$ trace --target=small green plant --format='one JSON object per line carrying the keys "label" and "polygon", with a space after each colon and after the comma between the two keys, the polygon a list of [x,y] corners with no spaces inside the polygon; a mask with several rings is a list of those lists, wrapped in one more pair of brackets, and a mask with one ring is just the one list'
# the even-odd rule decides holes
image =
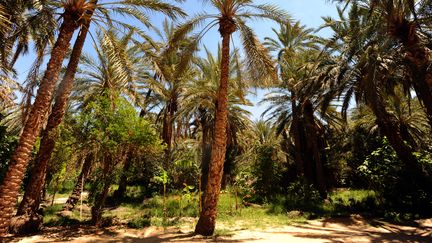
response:
{"label": "small green plant", "polygon": [[166,170],[162,169],[162,170],[159,176],[156,176],[154,177],[155,181],[156,181],[163,184],[163,206],[164,218],[166,218],[166,189],[168,181],[168,174]]}
{"label": "small green plant", "polygon": [[[188,184],[184,183],[184,187],[182,191],[182,195],[180,199],[180,206],[179,204],[180,212],[180,218],[182,215],[182,211],[186,208],[191,206],[191,202],[193,198],[193,191],[191,191],[195,189],[195,187],[191,185],[186,185]],[[183,206],[183,205],[182,201],[185,199],[186,201],[186,205]]]}

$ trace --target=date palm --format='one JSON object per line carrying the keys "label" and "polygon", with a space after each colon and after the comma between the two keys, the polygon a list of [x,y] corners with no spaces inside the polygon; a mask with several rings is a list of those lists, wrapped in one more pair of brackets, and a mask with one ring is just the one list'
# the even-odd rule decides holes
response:
{"label": "date palm", "polygon": [[[301,58],[307,51],[314,49],[318,49],[316,38],[312,33],[314,29],[308,29],[299,22],[293,24],[281,25],[279,31],[274,29],[273,30],[277,37],[276,39],[266,37],[264,43],[271,52],[275,52],[277,56],[280,77],[282,82],[280,86],[281,89],[276,93],[276,97],[265,100],[270,102],[279,107],[273,112],[275,116],[279,116],[278,121],[278,127],[277,132],[287,138],[285,129],[290,127],[289,132],[294,141],[296,168],[299,176],[302,176],[304,172],[304,162],[302,156],[302,142],[299,125],[301,126],[300,118],[301,102],[298,96],[299,88],[302,82],[309,77],[305,76],[306,73],[301,71],[301,65],[308,61]],[[285,104],[287,96],[290,100],[290,104]]]}
{"label": "date palm", "polygon": [[405,53],[404,58],[406,68],[412,79],[412,85],[419,99],[425,108],[430,125],[432,128],[432,71],[430,67],[432,64],[432,59],[430,55],[430,47],[427,46],[428,39],[431,39],[424,30],[430,27],[430,11],[427,6],[432,3],[428,0],[413,1],[401,0],[337,0],[337,2],[345,2],[355,4],[360,8],[366,9],[370,14],[372,18],[379,18],[386,24],[378,26],[377,31],[386,34],[402,46],[401,51]]}
{"label": "date palm", "polygon": [[[56,81],[72,35],[82,22],[86,20],[90,21],[89,18],[95,11],[94,18],[99,25],[115,24],[128,29],[136,29],[134,26],[124,23],[113,18],[108,14],[108,11],[125,14],[133,17],[143,23],[147,26],[151,26],[145,14],[140,14],[140,10],[149,10],[162,12],[172,17],[179,15],[184,15],[184,12],[172,5],[157,1],[145,2],[137,0],[113,2],[100,4],[93,0],[89,1],[83,0],[69,0],[67,1],[58,3],[54,0],[53,5],[59,4],[64,8],[63,21],[57,43],[62,45],[55,45],[51,53],[51,59],[44,77],[39,88],[35,101],[25,125],[15,154],[12,158],[12,165],[9,169],[2,186],[0,190],[4,199],[0,205],[0,210],[4,210],[3,218],[0,218],[0,234],[6,233],[9,218],[12,212],[15,199],[18,195],[18,191],[30,153],[41,126],[45,119],[52,97]],[[57,116],[52,119],[51,129],[58,126],[65,111],[60,111],[62,107],[66,107],[69,90],[58,97],[62,97],[59,101]],[[82,42],[81,47],[77,48],[69,69],[69,73],[65,78],[68,82],[72,82],[76,67],[85,38],[81,34]],[[46,166],[41,166],[41,170],[37,174],[37,181],[43,181],[44,176],[39,174],[45,171]],[[136,32],[143,38],[149,38],[146,34],[140,31]],[[48,161],[50,157],[50,152],[48,156],[44,155],[44,161]],[[35,192],[37,192],[39,187],[35,187]],[[50,140],[52,146],[54,140]],[[21,163],[14,163],[17,161]]]}
{"label": "date palm", "polygon": [[31,150],[32,150],[40,129],[46,117],[54,88],[55,82],[58,78],[62,62],[66,54],[70,40],[74,32],[78,27],[78,23],[86,8],[81,5],[85,4],[81,1],[68,1],[63,4],[64,12],[62,17],[63,21],[55,44],[51,52],[51,57],[47,65],[47,69],[41,81],[37,96],[28,118],[24,126],[23,131],[15,151],[11,159],[11,163],[0,188],[0,237],[6,234],[18,195],[20,186],[27,166]]}
{"label": "date palm", "polygon": [[344,98],[342,109],[344,114],[348,108],[350,100],[355,97],[356,102],[366,104],[372,111],[376,117],[379,128],[386,137],[400,159],[408,167],[407,173],[417,176],[422,187],[430,193],[430,180],[423,170],[421,165],[413,154],[415,147],[409,145],[410,140],[404,137],[403,126],[394,113],[389,112],[386,100],[394,94],[395,84],[399,84],[408,78],[400,67],[398,60],[400,53],[388,39],[376,32],[377,26],[381,26],[381,19],[377,16],[370,16],[368,10],[353,4],[350,9],[349,18],[345,21],[336,22],[329,19],[327,21],[335,33],[330,46],[341,53],[339,62],[333,76],[329,74],[329,79],[320,81],[330,90],[328,94]]}
{"label": "date palm", "polygon": [[[216,58],[205,46],[204,49],[206,54],[205,58],[196,58],[194,61],[197,77],[185,84],[180,105],[179,116],[190,117],[196,120],[194,122],[201,131],[201,179],[202,191],[206,190],[205,186],[208,178],[208,172],[210,161],[212,136],[214,131],[215,113],[217,98],[218,83],[220,79],[220,70],[221,50],[219,49]],[[242,74],[243,69],[239,57],[237,49],[230,54],[230,67],[229,82],[227,132],[228,136],[227,143],[227,147],[233,148],[238,147],[238,132],[250,128],[249,113],[241,107],[251,105],[250,101],[246,99],[247,90],[249,83]],[[226,158],[224,162],[224,178],[226,179],[228,174],[230,174],[234,158]]]}
{"label": "date palm", "polygon": [[255,5],[252,0],[210,0],[209,2],[217,11],[213,14],[200,14],[183,24],[179,26],[171,41],[173,43],[182,38],[196,28],[201,24],[208,23],[197,36],[198,41],[208,29],[217,26],[222,39],[221,72],[218,93],[214,132],[212,143],[212,150],[208,181],[204,198],[202,211],[200,213],[200,217],[195,229],[196,233],[204,235],[212,235],[214,231],[216,219],[216,211],[220,190],[224,163],[226,151],[226,133],[228,113],[228,90],[229,68],[230,42],[233,33],[239,32],[245,52],[247,63],[247,67],[254,80],[262,81],[272,79],[276,79],[273,63],[270,59],[266,50],[258,40],[251,28],[246,25],[246,21],[252,18],[265,19],[271,19],[281,23],[285,23],[289,21],[289,15],[275,6],[266,4],[262,5]]}
{"label": "date palm", "polygon": [[35,51],[38,57],[37,59],[41,59],[48,46],[54,42],[54,32],[57,26],[57,22],[55,19],[55,11],[52,5],[45,1],[37,1],[21,0],[17,1],[13,0],[4,0],[0,5],[0,25],[2,29],[0,32],[0,49],[1,60],[0,64],[3,69],[12,70],[19,56],[28,52],[30,47],[30,43],[34,44]]}
{"label": "date palm", "polygon": [[[159,115],[162,125],[161,137],[166,145],[166,164],[171,160],[171,153],[173,149],[173,136],[174,132],[175,118],[178,108],[178,103],[183,90],[184,83],[192,78],[194,74],[190,68],[190,64],[194,54],[188,49],[192,40],[188,37],[181,41],[178,41],[176,47],[167,48],[166,43],[173,37],[174,31],[174,25],[166,20],[163,23],[163,32],[158,33],[161,41],[152,53],[147,53],[150,59],[150,68],[156,73],[149,77],[145,85],[147,89],[151,91],[153,102],[157,102],[161,107]],[[177,121],[178,128],[181,121]]]}
{"label": "date palm", "polygon": [[273,92],[269,93],[262,102],[268,102],[270,107],[264,112],[269,114],[269,120],[273,120],[276,124],[277,128],[276,130],[278,135],[282,135],[285,144],[284,148],[287,154],[292,154],[295,162],[298,177],[305,177],[306,181],[316,186],[322,197],[326,197],[328,184],[325,180],[324,167],[326,159],[325,149],[327,145],[326,137],[334,130],[340,128],[340,114],[333,109],[328,109],[323,112],[320,109],[322,101],[320,93],[324,90],[318,87],[309,87],[320,74],[326,71],[325,66],[320,63],[319,58],[321,52],[317,50],[305,50],[290,55],[279,61],[281,67],[281,82]]}

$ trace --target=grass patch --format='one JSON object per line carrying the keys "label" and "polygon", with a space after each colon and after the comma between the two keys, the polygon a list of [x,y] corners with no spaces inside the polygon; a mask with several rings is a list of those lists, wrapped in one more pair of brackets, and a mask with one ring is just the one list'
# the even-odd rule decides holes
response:
{"label": "grass patch", "polygon": [[[162,196],[156,196],[146,200],[142,203],[122,203],[114,209],[108,210],[104,213],[104,217],[113,217],[133,228],[139,228],[146,227],[150,225],[166,227],[173,226],[184,227],[193,229],[197,221],[199,214],[199,205],[198,196],[194,195],[191,199],[177,195],[169,195],[165,202],[166,208],[165,212],[163,205],[164,201]],[[290,216],[285,212],[276,213],[271,210],[270,206],[266,205],[259,207],[244,207],[240,198],[237,198],[237,211],[236,208],[236,200],[235,196],[229,193],[222,193],[219,200],[218,207],[218,213],[217,228],[223,236],[234,229],[264,228],[281,226],[293,223],[303,223],[307,219],[301,215]]]}
{"label": "grass patch", "polygon": [[[43,209],[44,215],[44,226],[68,226],[72,225],[85,224],[90,220],[91,216],[90,208],[83,204],[82,214],[80,218],[80,205],[76,205],[75,209],[71,212],[63,213],[65,214],[60,214],[63,208],[63,204],[56,204],[47,207]],[[63,196],[61,195],[58,197],[56,194],[56,198],[60,198]]]}
{"label": "grass patch", "polygon": [[90,218],[90,213],[89,211],[84,213],[82,218],[80,218],[79,211],[75,210],[71,212],[66,215],[59,215],[59,213],[62,209],[62,205],[58,204],[46,208],[45,210],[44,208],[44,225],[47,226],[68,226],[82,224],[86,223]]}
{"label": "grass patch", "polygon": [[331,216],[341,216],[348,215],[354,213],[365,213],[369,214],[376,213],[380,209],[381,202],[377,193],[371,190],[358,190],[340,189],[329,194],[329,199],[324,202],[323,207],[325,213]]}

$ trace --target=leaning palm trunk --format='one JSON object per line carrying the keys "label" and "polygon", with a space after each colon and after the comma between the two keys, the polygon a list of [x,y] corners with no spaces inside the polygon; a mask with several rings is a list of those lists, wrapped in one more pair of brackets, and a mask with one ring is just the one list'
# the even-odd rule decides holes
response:
{"label": "leaning palm trunk", "polygon": [[414,22],[406,21],[405,19],[395,18],[388,18],[389,27],[388,31],[393,37],[401,42],[406,52],[406,58],[409,64],[413,81],[413,85],[417,96],[426,109],[427,117],[432,128],[432,74],[431,67],[432,63],[430,59],[430,52],[426,46],[422,44],[417,32],[418,25]]}
{"label": "leaning palm trunk", "polygon": [[[27,187],[22,201],[18,209],[17,216],[26,215],[32,215],[37,213],[39,207],[41,195],[41,191],[45,181],[46,170],[55,146],[55,142],[58,136],[58,127],[62,121],[67,107],[69,97],[73,87],[74,78],[78,65],[82,49],[84,45],[90,22],[86,22],[88,23],[82,27],[74,45],[66,72],[62,81],[59,86],[58,91],[52,111],[48,119],[48,122],[46,127],[42,134],[42,138],[40,148],[35,161],[35,164],[32,169],[29,183]],[[25,232],[17,232],[21,234]]]}
{"label": "leaning palm trunk", "polygon": [[18,198],[19,191],[30,156],[32,150],[37,137],[44,122],[51,102],[55,85],[59,75],[62,63],[66,55],[70,41],[75,30],[78,26],[74,18],[77,13],[66,10],[63,15],[63,22],[60,28],[58,38],[51,52],[51,57],[47,65],[47,69],[41,82],[33,106],[25,123],[19,142],[11,159],[10,165],[0,188],[0,237],[7,233],[10,220],[12,218],[14,209]]}
{"label": "leaning palm trunk", "polygon": [[86,155],[81,171],[78,177],[77,181],[71,194],[67,200],[63,208],[63,211],[72,211],[76,204],[80,198],[82,191],[82,189],[89,174],[91,167],[93,159],[94,158],[92,153],[90,153]]}
{"label": "leaning palm trunk", "polygon": [[423,189],[427,191],[429,195],[432,195],[432,190],[430,186],[432,182],[431,178],[425,173],[421,165],[413,153],[415,152],[403,139],[401,132],[399,123],[395,117],[386,111],[382,101],[379,97],[376,90],[369,92],[369,97],[371,97],[371,101],[369,103],[370,107],[377,118],[378,125],[384,134],[395,151],[399,159],[405,164],[407,172],[418,180]]}
{"label": "leaning palm trunk", "polygon": [[226,151],[227,137],[228,101],[228,89],[229,67],[229,48],[231,35],[236,29],[234,21],[228,17],[224,17],[219,20],[220,27],[219,30],[222,36],[222,47],[221,74],[219,88],[217,96],[217,100],[215,118],[215,124],[212,143],[211,162],[209,168],[208,180],[206,186],[203,203],[203,207],[200,213],[200,217],[195,229],[195,233],[208,236],[213,234],[215,228],[217,211],[217,205],[219,197]]}

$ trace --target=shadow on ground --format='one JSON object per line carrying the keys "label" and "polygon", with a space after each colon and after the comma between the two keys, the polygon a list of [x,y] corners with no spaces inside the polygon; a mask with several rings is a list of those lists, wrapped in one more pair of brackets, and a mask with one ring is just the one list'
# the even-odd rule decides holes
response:
{"label": "shadow on ground", "polygon": [[332,218],[319,221],[310,221],[306,224],[287,226],[262,230],[236,230],[232,236],[225,236],[205,238],[206,237],[196,236],[191,233],[183,233],[173,228],[166,230],[161,228],[151,227],[142,230],[116,227],[112,227],[99,229],[94,227],[88,226],[56,227],[46,228],[38,235],[16,238],[8,238],[14,242],[132,242],[152,243],[167,242],[264,242],[270,243],[283,242],[401,242],[432,242],[432,220],[428,220],[426,224],[422,223],[406,225],[398,225],[376,220],[371,220],[365,219],[360,216],[352,216],[344,218]]}

